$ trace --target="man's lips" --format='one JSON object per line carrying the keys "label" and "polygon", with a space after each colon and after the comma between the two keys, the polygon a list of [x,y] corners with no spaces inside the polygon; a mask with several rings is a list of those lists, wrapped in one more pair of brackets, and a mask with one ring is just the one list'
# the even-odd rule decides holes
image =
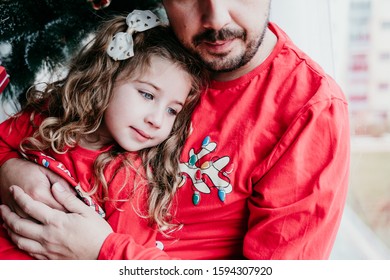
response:
{"label": "man's lips", "polygon": [[235,39],[229,39],[231,40],[216,41],[212,42],[208,41],[203,41],[202,40],[201,45],[208,50],[213,53],[221,53],[229,51],[234,40]]}

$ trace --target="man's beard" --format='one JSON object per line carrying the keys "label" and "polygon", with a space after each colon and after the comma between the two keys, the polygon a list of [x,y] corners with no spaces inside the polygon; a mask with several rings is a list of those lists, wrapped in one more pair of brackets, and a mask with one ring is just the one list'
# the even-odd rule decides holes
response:
{"label": "man's beard", "polygon": [[[203,42],[212,42],[236,39],[246,42],[247,38],[246,32],[242,30],[234,30],[226,28],[217,31],[209,29],[202,33],[195,36],[192,42],[192,46],[188,48],[193,51],[210,71],[220,73],[231,72],[247,64],[256,54],[263,41],[268,24],[265,24],[265,26],[261,33],[258,37],[251,40],[247,43],[244,52],[233,57],[229,58],[228,53],[214,54],[207,53],[205,57],[202,54],[202,50],[196,47]],[[206,56],[212,56],[214,59],[207,60]]]}

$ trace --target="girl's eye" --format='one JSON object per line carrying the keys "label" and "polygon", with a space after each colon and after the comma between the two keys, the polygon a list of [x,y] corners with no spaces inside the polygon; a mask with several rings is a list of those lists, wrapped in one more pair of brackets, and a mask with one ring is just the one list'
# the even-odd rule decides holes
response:
{"label": "girl's eye", "polygon": [[139,91],[141,95],[142,96],[146,99],[151,100],[155,99],[154,98],[153,94],[148,93],[148,92]]}
{"label": "girl's eye", "polygon": [[169,108],[167,110],[168,114],[175,116],[179,113],[174,109],[170,108]]}

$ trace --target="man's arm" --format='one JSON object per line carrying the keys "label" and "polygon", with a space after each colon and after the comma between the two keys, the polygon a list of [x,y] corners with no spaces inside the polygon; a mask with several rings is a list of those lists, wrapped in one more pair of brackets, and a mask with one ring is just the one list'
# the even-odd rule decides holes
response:
{"label": "man's arm", "polygon": [[55,184],[52,189],[54,197],[71,213],[65,213],[51,208],[39,202],[34,200],[16,186],[11,188],[15,200],[25,213],[27,212],[36,220],[40,222],[38,224],[26,219],[24,219],[11,212],[8,207],[4,205],[0,206],[1,214],[9,234],[15,244],[20,248],[26,251],[31,255],[39,259],[96,259],[99,257],[101,259],[169,259],[168,255],[155,247],[145,247],[136,243],[130,235],[126,234],[117,234],[113,232],[109,224],[94,211],[73,195],[64,190],[59,184]]}
{"label": "man's arm", "polygon": [[[65,180],[46,169],[35,164],[22,159],[19,150],[20,142],[26,137],[31,136],[35,129],[31,122],[31,115],[28,111],[8,119],[0,124],[0,202],[7,205],[19,214],[25,216],[20,210],[14,202],[9,192],[10,185],[17,185],[24,189],[27,193],[35,199],[41,201],[54,208],[65,210],[62,206],[55,201],[50,192],[51,185],[55,182],[59,182],[64,186],[68,186]],[[40,116],[36,114],[36,120],[38,125]]]}
{"label": "man's arm", "polygon": [[18,185],[35,200],[40,201],[44,203],[52,208],[65,211],[65,208],[54,199],[50,190],[53,183],[58,182],[66,188],[68,192],[74,193],[73,191],[65,180],[49,170],[34,163],[21,159],[15,158],[7,160],[0,168],[0,193],[1,203],[8,205],[10,208],[21,216],[26,217],[26,215],[16,204],[9,190],[12,185]]}
{"label": "man's arm", "polygon": [[[32,256],[39,259],[96,259],[102,243],[106,237],[112,230],[105,220],[100,217],[96,212],[87,206],[75,196],[64,189],[59,183],[53,185],[53,194],[64,206],[69,213],[53,209],[42,203],[34,200],[29,196],[20,188],[16,186],[11,187],[11,191],[16,202],[22,210],[30,215],[35,221],[22,218],[10,211],[8,207],[4,205],[0,205],[1,216],[4,221],[4,225],[7,230],[12,241],[21,249],[26,251]],[[68,234],[69,229],[73,229],[72,234]]]}
{"label": "man's arm", "polygon": [[268,163],[267,170],[258,170],[260,179],[254,186],[254,193],[248,204],[250,212],[248,232],[244,241],[244,255],[251,259],[328,259],[337,233],[343,210],[347,191],[349,172],[349,131],[347,106],[344,100],[334,99],[313,104],[307,111],[302,113],[291,126],[278,145]]}

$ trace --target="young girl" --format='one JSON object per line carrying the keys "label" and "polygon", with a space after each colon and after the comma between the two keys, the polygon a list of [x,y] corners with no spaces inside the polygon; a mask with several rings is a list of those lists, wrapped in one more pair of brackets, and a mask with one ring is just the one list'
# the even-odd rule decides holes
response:
{"label": "young girl", "polygon": [[[178,158],[186,137],[189,132],[190,116],[199,98],[199,94],[206,77],[199,62],[183,48],[169,28],[160,25],[158,18],[149,11],[135,11],[124,17],[117,17],[102,25],[91,42],[73,59],[66,78],[48,85],[45,89],[31,88],[27,95],[27,103],[20,113],[0,125],[0,165],[17,153],[54,171],[69,182],[75,189],[80,198],[106,218],[114,232],[130,234],[134,239],[135,247],[140,246],[155,248],[154,230],[166,232],[178,226],[169,214],[173,195],[178,184]],[[5,238],[4,233],[0,240],[0,258],[23,258],[23,253],[17,251]]]}

